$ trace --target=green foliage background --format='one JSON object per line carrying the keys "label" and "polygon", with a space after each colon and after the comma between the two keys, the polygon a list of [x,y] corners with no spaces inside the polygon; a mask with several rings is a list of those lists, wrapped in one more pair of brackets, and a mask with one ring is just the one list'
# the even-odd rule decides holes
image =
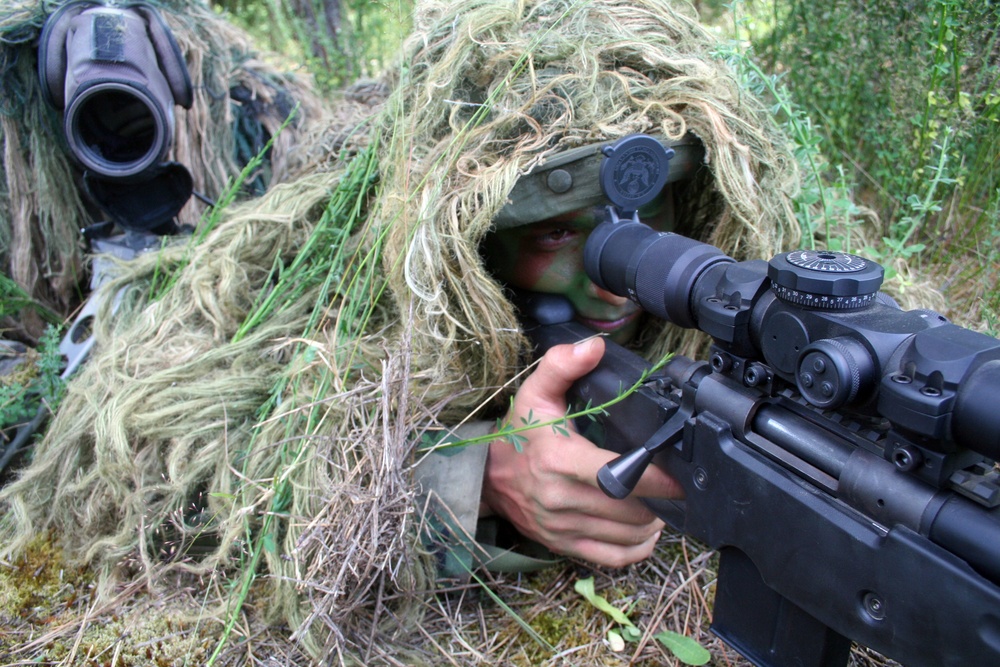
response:
{"label": "green foliage background", "polygon": [[360,78],[374,77],[390,62],[409,29],[413,0],[219,0],[213,4],[218,11],[227,13],[236,24],[249,31],[264,49],[287,56],[287,64],[304,66],[312,73],[321,89],[332,90],[351,83]]}
{"label": "green foliage background", "polygon": [[[903,256],[917,272],[934,279],[961,313],[978,314],[995,336],[1000,294],[997,287],[1000,258],[1000,41],[1000,3],[993,0],[891,0],[875,3],[858,0],[831,0],[820,3],[803,0],[751,0],[729,4],[709,3],[714,22],[744,42],[763,70],[777,77],[796,106],[804,110],[815,130],[816,147],[828,167],[824,177],[828,183],[839,180],[852,190],[855,200],[876,210],[883,224],[880,243],[868,250],[880,261]],[[837,246],[839,239],[829,238],[827,244]]]}

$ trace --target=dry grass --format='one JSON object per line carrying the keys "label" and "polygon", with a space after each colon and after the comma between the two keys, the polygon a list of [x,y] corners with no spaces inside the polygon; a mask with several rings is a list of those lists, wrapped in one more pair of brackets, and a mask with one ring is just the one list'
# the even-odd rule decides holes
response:
{"label": "dry grass", "polygon": [[[413,633],[397,637],[398,646],[362,645],[363,638],[351,638],[359,647],[356,660],[368,665],[640,666],[681,665],[652,635],[666,628],[693,637],[712,652],[712,666],[745,667],[751,664],[708,632],[716,566],[715,554],[680,536],[667,536],[651,558],[638,565],[618,570],[595,569],[573,562],[534,574],[491,577],[486,583],[501,603],[476,584],[444,588],[423,598],[425,620]],[[203,587],[219,584],[180,575],[150,591],[140,583],[122,587],[109,602],[99,605],[94,602],[92,577],[85,571],[67,567],[46,542],[39,541],[19,563],[0,563],[0,622],[6,630],[0,635],[0,665],[76,665],[117,667],[203,665],[215,649],[225,620],[205,610],[201,602]],[[269,667],[312,664],[285,628],[266,625],[261,609],[247,604],[215,664]],[[641,640],[616,653],[605,638],[615,623],[573,591],[575,581],[593,575],[598,593],[625,612],[643,632]],[[896,664],[864,649],[855,649],[850,663],[856,667],[886,667]],[[332,657],[328,664],[352,664],[347,656]],[[541,642],[522,629],[520,622],[528,623]]]}

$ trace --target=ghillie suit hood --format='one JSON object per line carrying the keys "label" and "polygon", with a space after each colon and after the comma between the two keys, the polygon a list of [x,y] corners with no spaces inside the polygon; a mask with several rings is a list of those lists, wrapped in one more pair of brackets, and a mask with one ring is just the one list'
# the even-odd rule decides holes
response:
{"label": "ghillie suit hood", "polygon": [[[2,178],[0,182],[0,266],[27,294],[65,318],[87,289],[81,228],[106,219],[86,194],[79,169],[71,157],[62,130],[62,113],[46,102],[38,71],[40,37],[47,18],[67,3],[36,0],[11,0],[0,7],[0,125]],[[191,173],[195,192],[214,200],[264,146],[298,104],[297,116],[275,139],[267,160],[245,185],[243,195],[259,195],[270,181],[286,180],[291,172],[314,159],[322,143],[309,135],[330,124],[329,113],[308,80],[284,74],[256,57],[248,36],[199,0],[165,0],[153,3],[175,39],[190,76],[193,94],[189,110],[177,106],[173,146],[167,158],[185,166]],[[42,331],[36,314],[29,312],[7,314],[2,326],[30,340]],[[179,214],[180,224],[196,224],[206,207],[193,197]]]}
{"label": "ghillie suit hood", "polygon": [[[234,579],[246,585],[206,589],[247,591],[255,574],[269,585],[255,588],[254,599],[289,623],[313,655],[344,660],[354,654],[377,660],[381,650],[404,643],[423,591],[431,589],[431,563],[418,538],[421,520],[410,475],[413,445],[425,430],[494,415],[512,392],[525,348],[512,305],[484,266],[477,248],[522,175],[564,150],[640,132],[699,137],[705,148],[705,169],[680,195],[681,227],[741,258],[766,256],[798,238],[788,199],[796,184],[794,163],[767,113],[713,54],[714,42],[686,9],[660,0],[422,3],[384,110],[371,123],[365,148],[333,169],[277,186],[258,200],[234,208],[201,237],[132,263],[110,290],[128,287],[119,312],[98,329],[99,347],[76,381],[30,466],[0,496],[9,517],[7,552],[15,552],[39,531],[50,529],[70,555],[102,571],[107,586],[124,577],[147,576],[154,586],[163,572],[190,571],[213,582]],[[677,346],[678,332],[663,330],[646,347],[653,353]]]}

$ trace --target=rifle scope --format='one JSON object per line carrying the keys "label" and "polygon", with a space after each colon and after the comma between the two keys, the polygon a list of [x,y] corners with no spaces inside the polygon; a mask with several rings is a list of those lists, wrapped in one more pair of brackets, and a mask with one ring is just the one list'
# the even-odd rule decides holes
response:
{"label": "rifle scope", "polygon": [[[713,356],[713,367],[722,370],[735,359],[743,364],[743,382],[752,387],[768,379],[770,371],[796,386],[806,401],[824,410],[848,409],[859,414],[887,418],[897,432],[908,434],[888,455],[901,469],[919,466],[935,454],[954,456],[960,447],[994,459],[1000,458],[1000,340],[955,325],[931,311],[903,311],[889,297],[878,292],[883,274],[882,266],[863,258],[838,252],[798,251],[780,254],[769,262],[757,260],[738,262],[713,246],[673,233],[658,232],[639,222],[635,206],[621,207],[612,174],[623,170],[612,162],[621,145],[642,135],[635,135],[606,150],[609,179],[601,181],[607,195],[615,205],[587,241],[584,257],[585,271],[598,286],[636,302],[648,313],[684,328],[696,328],[712,336],[721,352]],[[951,476],[952,470],[942,470],[937,475]],[[763,359],[767,368],[753,361]]]}

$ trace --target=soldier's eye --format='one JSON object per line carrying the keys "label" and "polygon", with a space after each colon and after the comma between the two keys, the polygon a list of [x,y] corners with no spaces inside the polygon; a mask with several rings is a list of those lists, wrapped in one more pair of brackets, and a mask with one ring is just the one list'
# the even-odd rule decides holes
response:
{"label": "soldier's eye", "polygon": [[563,246],[575,239],[579,232],[570,229],[555,228],[546,231],[536,236],[535,241],[540,248],[547,249],[555,249]]}

